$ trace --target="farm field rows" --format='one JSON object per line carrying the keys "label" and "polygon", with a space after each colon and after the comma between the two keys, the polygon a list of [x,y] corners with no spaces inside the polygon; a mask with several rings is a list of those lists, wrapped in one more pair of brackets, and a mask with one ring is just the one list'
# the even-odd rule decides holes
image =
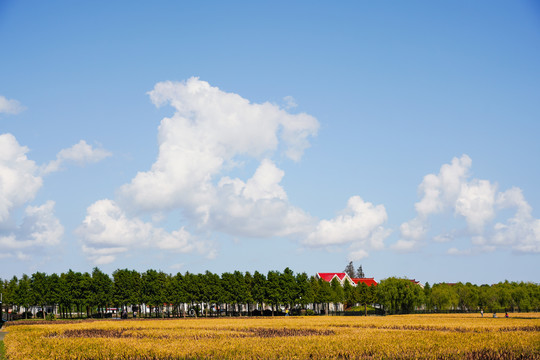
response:
{"label": "farm field rows", "polygon": [[336,358],[371,359],[540,359],[540,314],[514,314],[509,318],[481,318],[478,314],[432,315],[401,315],[381,317],[309,317],[186,319],[162,320],[122,320],[38,323],[31,325],[10,325],[5,340],[6,354],[9,360],[56,359],[183,359],[217,358],[222,359],[279,359],[327,359]]}

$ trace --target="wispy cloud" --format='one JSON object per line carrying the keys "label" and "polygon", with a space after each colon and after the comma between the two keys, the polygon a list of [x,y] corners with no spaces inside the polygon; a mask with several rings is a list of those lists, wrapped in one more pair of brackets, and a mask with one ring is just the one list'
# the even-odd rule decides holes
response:
{"label": "wispy cloud", "polygon": [[296,108],[298,105],[295,100],[294,97],[290,96],[285,96],[283,99],[283,100],[285,103],[285,108],[289,110],[290,109]]}
{"label": "wispy cloud", "polygon": [[4,113],[5,114],[17,114],[25,110],[25,107],[21,105],[19,101],[12,99],[8,99],[0,94],[0,114]]}
{"label": "wispy cloud", "polygon": [[69,148],[61,150],[57,155],[56,159],[50,162],[42,168],[42,173],[46,174],[60,170],[62,163],[69,162],[82,166],[88,163],[96,163],[112,155],[110,152],[102,148],[94,148],[81,139],[78,143]]}

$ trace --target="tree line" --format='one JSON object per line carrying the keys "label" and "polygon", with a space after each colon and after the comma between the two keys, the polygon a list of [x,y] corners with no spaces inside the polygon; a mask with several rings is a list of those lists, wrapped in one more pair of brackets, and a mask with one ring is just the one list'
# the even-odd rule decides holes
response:
{"label": "tree line", "polygon": [[[346,281],[343,285],[335,278],[330,282],[302,273],[295,273],[287,267],[284,271],[270,271],[266,274],[258,272],[227,272],[220,275],[207,271],[201,274],[186,273],[168,274],[161,271],[149,270],[141,273],[134,270],[118,269],[110,276],[96,267],[91,273],[83,273],[70,270],[66,273],[48,275],[42,272],[0,281],[4,309],[22,309],[55,307],[62,318],[103,316],[109,308],[123,309],[130,308],[139,309],[139,316],[183,316],[190,314],[197,316],[216,316],[220,314],[272,315],[287,308],[293,313],[329,313],[331,303],[336,307],[341,303],[346,310],[362,304],[363,313],[367,314],[369,305],[374,305],[381,313],[392,314],[401,313],[443,311],[528,311],[540,309],[540,285],[533,283],[501,282],[494,285],[475,285],[468,283],[426,285],[422,287],[407,279],[392,277],[383,280],[375,287],[361,283],[354,287]],[[24,317],[30,317],[31,313],[25,312]],[[47,316],[43,310],[38,316]]]}

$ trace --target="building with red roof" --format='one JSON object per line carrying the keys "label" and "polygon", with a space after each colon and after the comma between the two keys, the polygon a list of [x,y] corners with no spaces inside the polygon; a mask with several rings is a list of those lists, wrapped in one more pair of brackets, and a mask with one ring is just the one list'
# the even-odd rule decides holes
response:
{"label": "building with red roof", "polygon": [[423,290],[424,286],[424,285],[415,279],[407,279],[416,285],[419,285]]}
{"label": "building with red roof", "polygon": [[364,283],[369,286],[375,286],[379,284],[373,279],[375,278],[351,278],[352,281],[357,285],[361,283]]}
{"label": "building with red roof", "polygon": [[353,286],[357,286],[358,283],[366,283],[368,286],[377,285],[377,282],[372,278],[350,278],[349,275],[344,272],[339,273],[317,273],[317,277],[324,280],[328,282],[332,281],[335,276],[342,286],[347,281]]}
{"label": "building with red roof", "polygon": [[[348,281],[350,285],[355,287],[363,283],[369,286],[376,286],[379,284],[372,278],[351,278],[347,273],[343,272],[335,273],[337,272],[332,272],[328,273],[317,273],[315,278],[321,279],[327,282],[332,282],[334,278],[337,279],[342,286]],[[338,304],[330,303],[326,305],[328,306],[328,311],[344,311],[344,303]]]}
{"label": "building with red roof", "polygon": [[349,276],[344,272],[340,272],[342,273],[318,273],[316,274],[317,278],[323,279],[324,281],[331,282],[335,277],[339,281],[342,286],[343,286],[345,282],[349,282],[351,286],[355,286],[356,285]]}

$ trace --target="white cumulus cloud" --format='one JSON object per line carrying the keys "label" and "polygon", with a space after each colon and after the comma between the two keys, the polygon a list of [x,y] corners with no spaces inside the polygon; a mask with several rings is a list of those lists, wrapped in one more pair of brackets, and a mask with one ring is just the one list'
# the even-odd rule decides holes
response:
{"label": "white cumulus cloud", "polygon": [[367,256],[366,248],[381,249],[384,247],[383,240],[390,234],[390,230],[383,227],[387,220],[387,214],[384,205],[374,205],[369,202],[365,202],[360,196],[352,196],[347,203],[347,208],[334,218],[330,220],[321,220],[317,225],[314,231],[309,234],[303,242],[307,245],[312,246],[327,246],[349,244],[355,248],[356,257],[363,257]]}
{"label": "white cumulus cloud", "polygon": [[[383,226],[388,219],[384,206],[363,201],[360,197],[351,197],[345,210],[334,219],[319,221],[303,210],[291,204],[281,183],[286,173],[277,166],[276,157],[299,161],[309,145],[309,139],[317,134],[319,123],[315,118],[305,113],[292,114],[286,110],[296,105],[292,97],[285,97],[286,108],[270,103],[253,103],[237,94],[223,91],[197,78],[191,78],[183,82],[160,82],[148,93],[153,104],[159,106],[170,105],[174,111],[172,115],[161,120],[158,130],[158,155],[149,170],[138,172],[130,182],[119,187],[117,200],[101,200],[89,207],[86,218],[77,231],[87,253],[95,262],[111,261],[128,246],[147,243],[150,239],[162,249],[181,248],[188,252],[198,251],[214,257],[213,248],[192,234],[225,234],[232,237],[267,238],[278,236],[298,240],[304,246],[349,246],[357,259],[367,256],[367,249],[382,249],[390,231]],[[179,211],[186,223],[172,233],[155,226],[156,222],[165,220]],[[246,163],[255,164],[255,171],[245,179],[230,174]],[[142,222],[140,216],[147,216],[152,222]]]}
{"label": "white cumulus cloud", "polygon": [[[414,205],[417,212],[417,217],[400,225],[401,239],[392,247],[398,250],[415,249],[425,237],[431,225],[431,217],[441,213],[452,213],[459,219],[463,219],[467,225],[467,234],[470,238],[474,249],[457,250],[454,246],[448,250],[448,254],[459,255],[493,251],[496,247],[505,246],[519,252],[534,253],[540,252],[540,220],[533,218],[531,208],[519,188],[513,188],[503,192],[497,191],[497,185],[487,180],[471,179],[469,173],[473,162],[466,154],[459,158],[454,158],[450,164],[444,164],[438,174],[427,174],[418,188],[422,199]],[[449,242],[454,239],[446,234],[438,234],[432,237],[435,242]],[[502,221],[495,221],[504,214],[502,210],[515,209],[515,216]]]}
{"label": "white cumulus cloud", "polygon": [[[64,228],[54,213],[55,202],[50,200],[40,205],[30,205],[43,185],[43,169],[27,156],[29,149],[25,146],[21,146],[12,134],[0,134],[0,245],[4,251],[4,256],[25,260],[31,259],[36,255],[53,249],[59,245],[64,234]],[[62,152],[58,159],[65,160],[75,160],[89,161],[93,156],[93,151],[89,151],[86,142],[82,141],[70,149]],[[21,216],[21,209],[25,210]]]}
{"label": "white cumulus cloud", "polygon": [[300,235],[310,230],[314,221],[309,215],[302,210],[288,203],[286,192],[279,184],[284,175],[283,171],[278,168],[269,159],[264,159],[251,178],[245,182],[237,178],[233,179],[226,177],[221,178],[215,193],[216,197],[213,203],[207,221],[212,228],[237,236],[261,237]]}
{"label": "white cumulus cloud", "polygon": [[[187,231],[182,228],[176,231],[168,232],[136,217],[129,217],[113,200],[105,199],[96,202],[88,207],[86,216],[81,225],[77,228],[76,232],[83,241],[83,250],[94,264],[105,264],[114,261],[119,254],[123,254],[136,248],[145,248],[156,247],[160,249],[183,253],[195,251],[206,252],[205,244],[194,239]],[[207,255],[214,256],[210,250]]]}
{"label": "white cumulus cloud", "polygon": [[443,164],[438,175],[432,174],[426,175],[419,187],[419,192],[423,195],[421,200],[415,204],[415,209],[420,217],[426,217],[430,215],[442,212],[449,208],[455,203],[461,192],[463,183],[468,176],[469,168],[471,167],[472,161],[466,154],[459,158],[453,158],[451,164]]}
{"label": "white cumulus cloud", "polygon": [[[292,114],[277,105],[267,102],[259,104],[253,103],[237,94],[223,91],[197,78],[191,78],[183,82],[160,82],[148,93],[152,102],[157,106],[170,105],[174,111],[172,116],[163,118],[158,129],[158,156],[149,170],[137,173],[131,181],[119,188],[115,208],[127,219],[106,217],[110,227],[101,225],[98,231],[87,225],[92,219],[103,219],[107,212],[94,213],[90,206],[87,218],[77,232],[86,247],[95,251],[99,243],[109,239],[108,233],[114,234],[116,227],[125,228],[127,220],[133,226],[140,226],[147,230],[138,233],[146,239],[159,235],[161,248],[183,247],[192,251],[206,252],[209,248],[203,249],[204,243],[198,241],[189,233],[215,231],[232,236],[260,237],[285,236],[300,238],[312,230],[316,221],[308,214],[289,203],[285,189],[280,184],[285,174],[271,158],[277,156],[282,156],[298,162],[309,145],[309,138],[317,134],[319,123],[315,118],[305,113]],[[179,210],[187,221],[185,228],[170,233],[149,223],[137,223],[138,216],[148,215],[153,219],[165,220],[170,212]],[[246,179],[230,176],[231,172],[246,162],[258,164],[252,176]],[[113,248],[122,242],[118,236],[111,236],[106,246]],[[95,259],[106,256],[100,253]],[[139,242],[146,241],[138,237]]]}
{"label": "white cumulus cloud", "polygon": [[540,253],[540,219],[533,218],[532,213],[532,209],[523,196],[521,189],[517,188],[512,188],[497,195],[497,204],[501,209],[516,208],[514,216],[506,221],[506,223],[497,222],[494,227],[493,245],[505,245],[510,246],[515,250],[519,252],[530,253]]}
{"label": "white cumulus cloud", "polygon": [[123,202],[128,202],[137,209],[149,211],[174,209],[180,207],[187,208],[192,215],[198,214],[199,204],[209,204],[214,196],[215,187],[212,182],[227,168],[235,165],[235,158],[243,156],[258,159],[276,151],[282,142],[285,154],[295,160],[299,160],[304,150],[309,146],[308,137],[315,135],[318,128],[318,120],[307,114],[293,115],[270,103],[254,104],[236,94],[222,91],[197,78],[192,78],[184,82],[159,82],[149,94],[151,99],[156,106],[169,104],[176,110],[173,116],[162,120],[158,131],[159,153],[158,158],[149,171],[139,172],[131,182],[121,187],[120,194]]}
{"label": "white cumulus cloud", "polygon": [[406,239],[410,239],[416,241],[422,239],[425,235],[427,231],[427,226],[426,221],[421,218],[417,217],[410,221],[405,223],[401,224],[400,228],[401,236]]}
{"label": "white cumulus cloud", "polygon": [[28,252],[38,252],[43,249],[58,245],[63,235],[64,229],[54,214],[54,201],[49,201],[40,206],[26,206],[23,218],[19,222],[14,214],[17,210],[34,199],[43,182],[38,173],[39,167],[27,157],[28,148],[20,145],[12,134],[0,134],[0,244],[6,256],[14,256],[20,259],[25,259],[29,258]]}
{"label": "white cumulus cloud", "polygon": [[[279,183],[285,174],[267,157],[279,151],[293,160],[298,160],[309,145],[308,138],[317,134],[318,120],[307,114],[291,114],[271,103],[255,104],[236,94],[224,92],[195,77],[183,82],[159,82],[148,95],[156,106],[168,104],[174,108],[173,116],[162,119],[158,132],[159,155],[150,170],[138,173],[131,182],[120,187],[118,205],[132,213],[149,213],[156,218],[163,218],[162,214],[179,208],[196,228],[221,231],[232,235],[259,236],[271,236],[302,232],[311,218],[288,203],[286,193]],[[224,175],[241,162],[243,157],[261,162],[253,176],[245,181]],[[173,239],[177,242],[187,237],[186,233],[178,232]],[[83,227],[79,233],[88,242],[92,237],[82,234],[88,230]],[[174,243],[170,238],[164,245]]]}
{"label": "white cumulus cloud", "polygon": [[494,207],[495,201],[496,186],[488,181],[475,179],[471,181],[462,183],[460,192],[455,204],[455,212],[465,218],[470,229],[476,233],[482,233],[485,223],[493,219],[495,215],[495,211]]}
{"label": "white cumulus cloud", "polygon": [[60,222],[54,215],[54,207],[55,203],[52,201],[47,201],[44,205],[38,206],[28,206],[25,210],[25,215],[21,225],[15,228],[5,232],[8,234],[2,235],[0,231],[0,246],[6,251],[15,250],[29,249],[33,251],[47,247],[59,245],[62,237],[64,233],[64,229]]}
{"label": "white cumulus cloud", "polygon": [[12,134],[0,134],[0,224],[8,220],[13,209],[17,208],[34,199],[35,195],[42,185],[42,179],[38,174],[38,168],[34,161],[30,160],[27,156],[28,148],[20,145]]}

